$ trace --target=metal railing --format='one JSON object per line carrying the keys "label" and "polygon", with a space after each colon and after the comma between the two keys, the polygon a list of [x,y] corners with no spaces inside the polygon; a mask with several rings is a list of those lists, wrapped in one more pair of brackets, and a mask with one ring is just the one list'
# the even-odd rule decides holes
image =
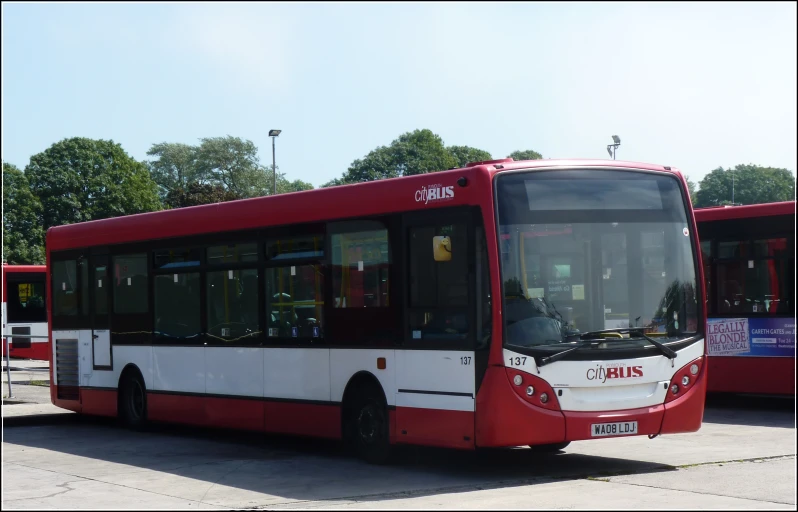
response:
{"label": "metal railing", "polygon": [[48,339],[49,335],[31,335],[13,334],[3,333],[3,339],[5,347],[7,380],[8,388],[8,399],[13,399],[11,378],[10,369],[11,371],[10,360],[10,355],[9,338],[25,338],[25,339],[42,338]]}

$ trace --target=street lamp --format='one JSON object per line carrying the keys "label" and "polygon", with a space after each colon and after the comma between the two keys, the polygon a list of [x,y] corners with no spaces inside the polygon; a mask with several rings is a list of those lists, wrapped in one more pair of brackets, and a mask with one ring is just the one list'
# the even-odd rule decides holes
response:
{"label": "street lamp", "polygon": [[273,129],[269,131],[269,136],[272,137],[273,147],[273,195],[276,195],[276,170],[275,147],[275,139],[282,131]]}
{"label": "street lamp", "polygon": [[613,138],[614,143],[607,146],[607,150],[609,155],[615,160],[615,153],[617,152],[617,148],[620,144],[621,142],[619,136],[615,135],[612,135],[612,140]]}

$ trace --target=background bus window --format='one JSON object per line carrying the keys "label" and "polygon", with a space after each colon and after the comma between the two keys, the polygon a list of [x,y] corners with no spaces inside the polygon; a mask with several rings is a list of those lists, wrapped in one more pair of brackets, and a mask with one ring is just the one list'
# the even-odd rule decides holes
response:
{"label": "background bus window", "polygon": [[794,269],[794,256],[786,238],[756,240],[751,243],[744,241],[723,241],[718,243],[720,259],[716,262],[718,285],[717,310],[719,314],[784,314],[794,310],[790,299],[793,295]]}
{"label": "background bus window", "polygon": [[154,280],[154,298],[155,328],[156,334],[167,341],[190,341],[194,340],[201,334],[200,285],[200,273],[170,273],[155,275]]}
{"label": "background bus window", "polygon": [[113,302],[115,314],[133,314],[146,313],[148,309],[147,293],[148,289],[147,274],[147,254],[131,254],[133,255],[113,256]]}
{"label": "background bus window", "polygon": [[332,247],[333,307],[340,308],[387,307],[389,303],[389,284],[390,256],[387,229],[353,232],[332,235]]}
{"label": "background bus window", "polygon": [[[415,340],[466,340],[469,332],[468,303],[468,241],[466,224],[445,224],[439,225],[412,227],[409,232],[409,258],[410,322],[411,338]],[[436,261],[435,252],[435,237],[446,237],[446,244],[450,257],[449,261]]]}
{"label": "background bus window", "polygon": [[18,282],[16,281],[11,281],[4,283],[7,287],[7,323],[16,323],[47,322],[46,305],[45,285],[44,281],[35,282],[29,281]]}
{"label": "background bus window", "polygon": [[295,266],[284,266],[266,269],[266,310],[267,336],[271,338],[293,338],[318,339],[323,337],[323,324],[322,317],[324,301],[323,285],[324,281],[323,266],[308,264]]}
{"label": "background bus window", "polygon": [[77,316],[79,312],[80,292],[77,277],[77,264],[76,260],[68,260],[64,261],[56,261],[52,263],[52,274],[53,296],[52,304],[53,310],[53,316]]}
{"label": "background bus window", "polygon": [[207,273],[206,289],[207,319],[208,325],[207,332],[210,338],[226,342],[237,341],[254,341],[259,333],[258,298],[258,269],[253,269],[211,271]]}

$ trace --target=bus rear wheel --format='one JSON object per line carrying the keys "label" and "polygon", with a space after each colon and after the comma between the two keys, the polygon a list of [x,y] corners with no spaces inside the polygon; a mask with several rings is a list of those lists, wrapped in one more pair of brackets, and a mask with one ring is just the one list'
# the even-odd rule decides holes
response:
{"label": "bus rear wheel", "polygon": [[570,444],[570,440],[565,442],[548,444],[538,445],[529,445],[530,449],[537,453],[555,453],[562,450]]}
{"label": "bus rear wheel", "polygon": [[387,407],[379,393],[369,390],[357,397],[349,410],[346,428],[349,439],[359,457],[371,464],[383,464],[390,461],[392,449],[389,436],[389,419]]}
{"label": "bus rear wheel", "polygon": [[145,426],[147,417],[147,410],[146,389],[141,377],[131,372],[122,381],[120,385],[120,414],[122,422],[125,426],[134,430],[140,430]]}

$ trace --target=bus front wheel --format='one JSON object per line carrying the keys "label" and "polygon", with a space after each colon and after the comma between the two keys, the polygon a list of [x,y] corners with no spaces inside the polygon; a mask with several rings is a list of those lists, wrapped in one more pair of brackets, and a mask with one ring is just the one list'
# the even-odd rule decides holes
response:
{"label": "bus front wheel", "polygon": [[350,440],[359,456],[368,463],[377,464],[383,464],[389,461],[392,451],[389,436],[389,423],[387,407],[379,393],[370,390],[357,397],[349,410],[347,421],[347,428]]}

